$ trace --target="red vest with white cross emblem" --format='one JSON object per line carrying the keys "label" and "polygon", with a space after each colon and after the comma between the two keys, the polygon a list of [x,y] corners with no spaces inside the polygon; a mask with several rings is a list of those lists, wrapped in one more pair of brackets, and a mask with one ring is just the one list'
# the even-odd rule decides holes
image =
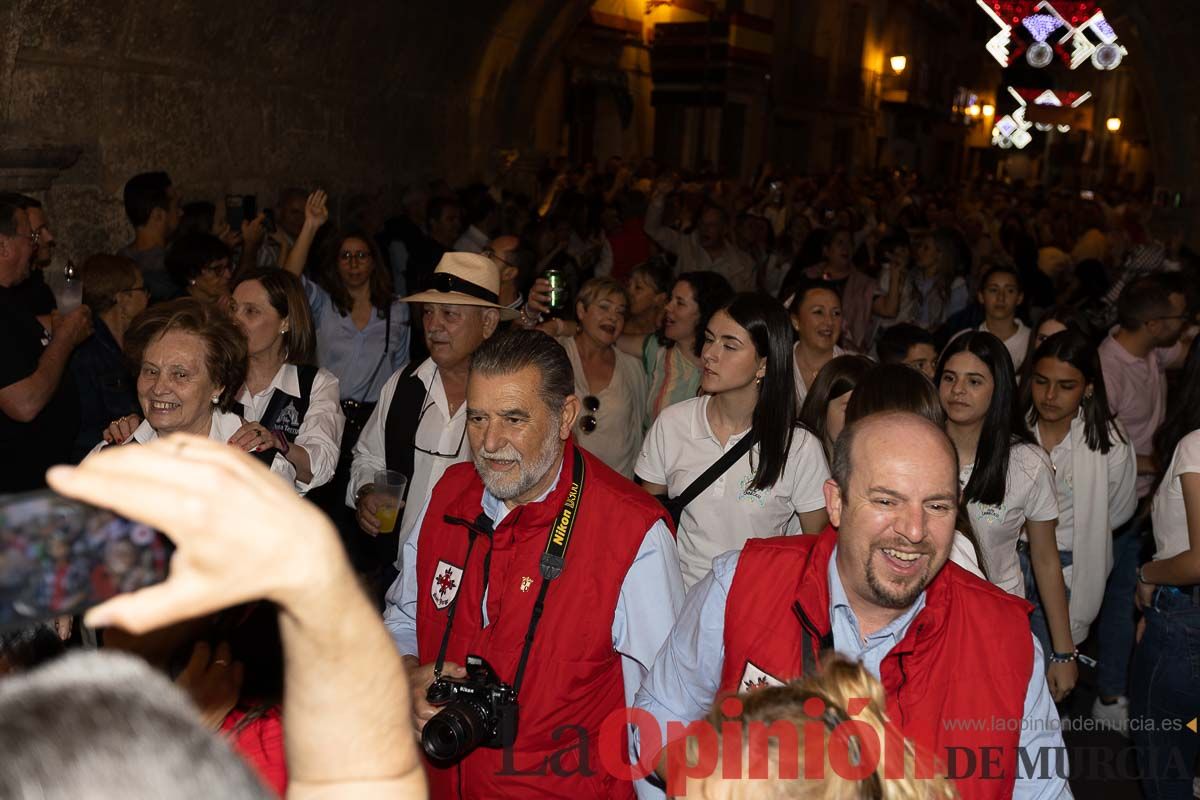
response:
{"label": "red vest with white cross emblem", "polygon": [[[665,513],[656,500],[582,449],[585,467],[584,485],[562,575],[551,582],[519,695],[519,729],[511,757],[497,749],[477,748],[458,767],[440,768],[427,763],[432,798],[633,798],[633,785],[607,776],[599,760],[599,730],[606,716],[625,707],[620,655],[613,649],[612,629],[621,586],[648,531]],[[512,684],[541,580],[539,565],[549,533],[570,487],[575,446],[571,442],[565,449],[559,484],[543,501],[519,506],[508,513],[489,540],[481,535],[465,563],[469,533],[463,525],[445,522],[447,516],[473,521],[480,515],[483,486],[471,462],[452,466],[434,488],[419,536],[417,560],[417,634],[420,663],[435,662],[445,628],[451,595],[458,602],[446,659],[461,665],[469,653],[486,658],[503,682]],[[483,628],[481,609],[486,584],[488,626]]]}
{"label": "red vest with white cross emblem", "polygon": [[[970,757],[974,757],[974,771],[954,781],[964,800],[1011,798],[1019,760],[1017,750],[1025,698],[1033,666],[1033,644],[1028,618],[1030,605],[948,562],[926,589],[925,605],[881,664],[880,675],[886,694],[888,716],[901,732],[937,759],[939,772],[947,774],[947,758],[952,759],[950,775],[967,774]],[[724,635],[725,654],[720,693],[747,691],[743,683],[758,684],[792,680],[802,675],[802,625],[808,627],[814,650],[831,631],[828,567],[838,535],[831,527],[818,536],[795,536],[749,540],[739,557],[726,604]],[[798,601],[805,615],[803,622],[792,608]]]}

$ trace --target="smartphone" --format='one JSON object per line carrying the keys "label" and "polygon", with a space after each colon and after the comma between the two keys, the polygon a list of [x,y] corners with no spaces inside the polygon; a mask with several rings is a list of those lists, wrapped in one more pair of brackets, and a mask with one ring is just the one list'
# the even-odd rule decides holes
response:
{"label": "smartphone", "polygon": [[245,195],[242,199],[242,208],[245,221],[252,221],[256,218],[258,213],[257,206],[257,199],[255,195]]}
{"label": "smartphone", "polygon": [[275,233],[276,229],[276,226],[273,209],[268,208],[262,211],[264,218],[264,229],[269,234]]}
{"label": "smartphone", "polygon": [[24,626],[58,616],[75,615],[118,594],[134,591],[164,581],[173,547],[167,539],[148,525],[126,519],[113,512],[60,496],[52,491],[40,491],[0,497],[0,630]]}

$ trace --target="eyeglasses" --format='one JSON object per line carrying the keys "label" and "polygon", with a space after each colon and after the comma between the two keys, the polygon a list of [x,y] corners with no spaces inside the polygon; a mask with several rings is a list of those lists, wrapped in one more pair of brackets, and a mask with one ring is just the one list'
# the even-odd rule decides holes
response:
{"label": "eyeglasses", "polygon": [[372,260],[372,254],[368,251],[361,250],[355,251],[343,250],[338,255],[339,260],[343,262],[349,262],[352,260],[359,262],[368,262]]}
{"label": "eyeglasses", "polygon": [[579,425],[582,432],[586,434],[590,434],[596,430],[598,424],[598,420],[596,415],[600,407],[600,400],[595,395],[589,395],[584,398],[583,403],[584,407],[589,413],[581,418]]}
{"label": "eyeglasses", "polygon": [[427,411],[436,404],[428,399],[438,373],[435,371],[433,380],[431,380],[422,403],[422,409],[418,417],[414,432],[412,445],[413,449],[435,457],[454,459],[458,458],[465,438],[466,428],[465,423],[458,445],[453,453],[443,453],[421,447],[416,441],[416,433],[420,428],[421,422]]}
{"label": "eyeglasses", "polygon": [[514,268],[518,268],[516,265],[502,257],[491,247],[488,247],[483,250],[481,254],[502,264]]}

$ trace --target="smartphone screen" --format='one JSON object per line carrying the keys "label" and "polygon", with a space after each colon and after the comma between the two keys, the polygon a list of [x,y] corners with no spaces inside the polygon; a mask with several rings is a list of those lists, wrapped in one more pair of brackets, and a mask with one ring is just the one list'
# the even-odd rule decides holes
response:
{"label": "smartphone screen", "polygon": [[133,591],[164,581],[173,547],[168,540],[149,526],[126,519],[110,511],[62,497],[51,491],[43,491],[0,497],[0,629],[21,627],[56,616],[77,614],[117,594]]}

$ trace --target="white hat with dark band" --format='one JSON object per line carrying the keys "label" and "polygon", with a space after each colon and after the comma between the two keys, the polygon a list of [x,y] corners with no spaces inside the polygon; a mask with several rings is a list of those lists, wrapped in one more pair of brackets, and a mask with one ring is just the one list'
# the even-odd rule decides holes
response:
{"label": "white hat with dark band", "polygon": [[402,302],[466,305],[497,309],[502,319],[513,319],[520,315],[518,311],[499,304],[500,273],[497,265],[486,256],[463,252],[448,252],[441,258],[424,291],[402,298]]}

